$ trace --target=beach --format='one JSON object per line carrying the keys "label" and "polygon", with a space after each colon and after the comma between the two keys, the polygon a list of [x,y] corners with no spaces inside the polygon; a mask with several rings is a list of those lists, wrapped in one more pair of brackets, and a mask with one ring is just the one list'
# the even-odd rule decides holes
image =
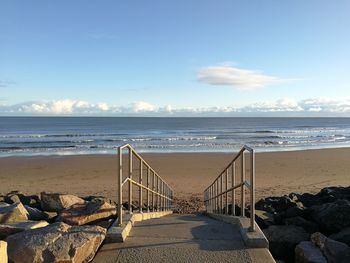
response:
{"label": "beach", "polygon": [[[27,194],[37,194],[43,191],[69,193],[81,196],[94,195],[102,195],[115,200],[117,189],[118,161],[117,155],[75,155],[71,156],[41,156],[19,157],[6,157],[0,158],[0,193],[6,193],[13,190],[18,190]],[[301,193],[306,192],[314,193],[327,186],[350,186],[350,148],[336,148],[332,149],[307,150],[282,152],[265,152],[256,154],[256,197],[279,196],[293,192]],[[211,183],[234,157],[234,153],[144,153],[143,157],[174,190],[175,196],[186,199],[192,196],[202,197],[203,190]]]}

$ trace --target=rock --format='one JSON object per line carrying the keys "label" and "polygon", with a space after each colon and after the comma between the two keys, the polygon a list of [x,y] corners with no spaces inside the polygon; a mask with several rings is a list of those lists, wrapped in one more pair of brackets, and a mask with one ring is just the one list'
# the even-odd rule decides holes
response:
{"label": "rock", "polygon": [[289,208],[296,206],[296,203],[291,200],[288,196],[284,196],[282,197],[270,197],[263,199],[259,200],[255,205],[256,209],[265,211],[271,213],[275,213],[275,212],[279,213],[288,209]]}
{"label": "rock", "polygon": [[275,224],[274,215],[265,211],[259,210],[255,210],[255,221],[256,221],[260,228],[264,229],[271,225],[273,225]]}
{"label": "rock", "polygon": [[42,192],[41,195],[41,206],[44,211],[55,212],[59,212],[75,204],[82,204],[86,202],[82,199],[74,195],[65,194],[53,193],[48,193]]}
{"label": "rock", "polygon": [[47,220],[49,218],[48,214],[36,208],[34,208],[26,205],[24,206],[28,213],[28,219],[31,220]]}
{"label": "rock", "polygon": [[70,226],[64,223],[55,223],[46,227],[22,232],[12,235],[7,238],[8,246],[8,252],[9,260],[15,263],[58,262],[69,262],[73,263],[88,262],[92,260],[98,248],[101,244],[105,237],[106,233],[106,229],[96,226]]}
{"label": "rock", "polygon": [[344,243],[333,240],[329,238],[328,238],[319,232],[315,233],[311,235],[311,240],[315,245],[319,247],[322,252],[327,259],[329,263],[348,263],[350,258],[350,247]]}
{"label": "rock", "polygon": [[303,241],[298,244],[295,249],[295,263],[327,263],[327,260],[323,255],[320,249],[313,244],[312,242],[308,241]]}
{"label": "rock", "polygon": [[35,195],[29,196],[27,196],[22,193],[18,191],[12,191],[5,196],[5,202],[6,202],[10,204],[17,203],[21,202],[24,205],[31,205],[35,206],[40,203],[39,197]]}
{"label": "rock", "polygon": [[301,216],[305,215],[306,211],[304,207],[300,206],[296,205],[298,206],[291,207],[287,209],[287,210],[280,213],[281,216],[285,218],[295,217],[297,216]]}
{"label": "rock", "polygon": [[270,226],[266,229],[262,230],[269,241],[269,248],[274,258],[285,260],[287,262],[293,262],[294,256],[294,252],[296,245],[303,241],[309,240],[310,235],[302,228],[300,227],[289,225],[278,226],[274,225],[275,226]]}
{"label": "rock", "polygon": [[0,224],[12,223],[24,221],[28,220],[28,213],[24,206],[21,203],[8,205],[9,204],[3,203],[0,206]]}
{"label": "rock", "polygon": [[86,201],[93,202],[98,202],[102,203],[106,202],[110,204],[115,204],[115,202],[114,202],[110,199],[103,196],[86,196],[88,197],[84,197],[82,198]]}
{"label": "rock", "polygon": [[10,203],[8,204],[21,203],[21,201],[18,195],[16,194],[12,194],[14,195],[6,196],[5,198],[5,202]]}
{"label": "rock", "polygon": [[337,241],[347,244],[349,247],[350,245],[350,227],[348,227],[343,229],[339,232],[328,237],[330,238]]}
{"label": "rock", "polygon": [[68,224],[73,225],[83,225],[89,223],[96,222],[102,220],[108,219],[116,215],[116,207],[105,202],[104,203],[94,202],[89,202],[82,204],[76,204],[65,210],[61,212],[60,217],[59,215],[58,221],[62,221]]}
{"label": "rock", "polygon": [[25,222],[20,222],[8,224],[0,224],[0,239],[4,239],[8,236],[16,233],[31,229],[34,229],[47,226],[49,224],[45,221],[23,221]]}
{"label": "rock", "polygon": [[0,240],[0,263],[8,263],[7,248],[7,242],[5,241]]}
{"label": "rock", "polygon": [[341,199],[345,199],[349,201],[350,201],[350,186],[348,187],[327,187],[322,189],[316,196],[321,197],[332,197],[332,199],[337,199],[335,200]]}
{"label": "rock", "polygon": [[340,231],[344,228],[350,226],[350,201],[344,200],[338,200],[332,203],[327,203],[322,205],[316,206],[311,207],[311,217],[320,227],[321,231],[325,233],[325,234],[329,234],[336,233]]}
{"label": "rock", "polygon": [[104,220],[96,222],[91,223],[91,225],[99,226],[104,228],[107,229],[113,224],[114,220],[115,219],[107,219],[109,220]]}
{"label": "rock", "polygon": [[307,232],[311,234],[318,231],[318,227],[316,223],[309,221],[299,216],[295,217],[293,217],[285,219],[285,224],[288,225],[293,225],[301,227]]}
{"label": "rock", "polygon": [[56,212],[49,212],[45,211],[45,213],[47,216],[48,217],[46,221],[49,221],[47,222],[51,223],[55,222],[58,216],[58,213]]}

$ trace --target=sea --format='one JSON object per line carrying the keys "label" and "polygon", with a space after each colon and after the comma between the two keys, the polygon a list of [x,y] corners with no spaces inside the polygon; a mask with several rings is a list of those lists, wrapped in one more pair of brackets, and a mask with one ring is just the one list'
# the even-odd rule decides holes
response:
{"label": "sea", "polygon": [[11,156],[97,154],[116,154],[118,146],[129,143],[139,152],[169,153],[176,152],[234,152],[238,150],[245,144],[259,151],[280,151],[314,149],[342,147],[350,147],[350,118],[239,118],[235,117],[229,118],[179,118],[173,117],[169,118],[135,117],[0,117],[0,157]]}

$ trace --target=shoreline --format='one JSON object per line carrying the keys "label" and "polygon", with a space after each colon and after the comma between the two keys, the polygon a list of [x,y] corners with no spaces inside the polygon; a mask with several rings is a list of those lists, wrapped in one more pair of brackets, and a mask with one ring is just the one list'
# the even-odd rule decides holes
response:
{"label": "shoreline", "polygon": [[[32,154],[32,153],[21,155],[13,154],[15,155],[8,155],[2,156],[0,153],[0,159],[5,158],[17,158],[40,157],[51,157],[49,158],[58,157],[64,157],[87,156],[91,156],[89,157],[98,156],[113,156],[118,154],[118,150],[116,147],[114,155],[113,153],[74,153],[70,154],[70,153],[61,154],[57,153],[47,154],[37,153],[39,154]],[[324,147],[320,148],[317,147],[313,148],[298,148],[278,150],[277,149],[265,150],[262,151],[258,149],[254,149],[256,154],[269,153],[273,153],[296,152],[312,151],[325,150],[348,149],[350,149],[350,145],[346,145],[342,146],[337,145],[337,146]],[[240,149],[236,149],[231,151],[161,151],[157,152],[149,151],[138,150],[136,149],[139,154],[144,155],[149,155],[156,154],[154,155],[171,154],[233,154],[237,153]]]}
{"label": "shoreline", "polygon": [[[116,194],[117,162],[115,154],[93,154],[91,155],[65,155],[43,156],[13,156],[0,158],[0,192],[6,193],[14,190],[18,190],[28,194],[37,194],[42,191],[61,192],[83,195],[103,195],[115,200]],[[327,186],[350,186],[350,147],[336,148],[273,152],[256,152],[256,190],[257,200],[262,197],[273,196],[278,196],[292,192],[316,192]],[[186,198],[193,196],[202,197],[202,192],[218,175],[225,166],[234,157],[235,153],[211,153],[198,152],[194,153],[141,153],[146,161],[173,187],[177,197]]]}

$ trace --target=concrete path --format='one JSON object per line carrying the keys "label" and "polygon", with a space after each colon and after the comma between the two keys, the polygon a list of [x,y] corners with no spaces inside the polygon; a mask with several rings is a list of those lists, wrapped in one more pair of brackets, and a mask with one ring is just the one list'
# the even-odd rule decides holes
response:
{"label": "concrete path", "polygon": [[241,238],[239,231],[235,225],[225,223],[200,215],[171,215],[156,219],[151,219],[136,223],[129,236],[124,243],[105,244],[100,250],[93,261],[94,263],[139,262],[192,262],[228,262],[267,263],[274,262],[270,254],[267,249],[250,249],[246,248]]}

